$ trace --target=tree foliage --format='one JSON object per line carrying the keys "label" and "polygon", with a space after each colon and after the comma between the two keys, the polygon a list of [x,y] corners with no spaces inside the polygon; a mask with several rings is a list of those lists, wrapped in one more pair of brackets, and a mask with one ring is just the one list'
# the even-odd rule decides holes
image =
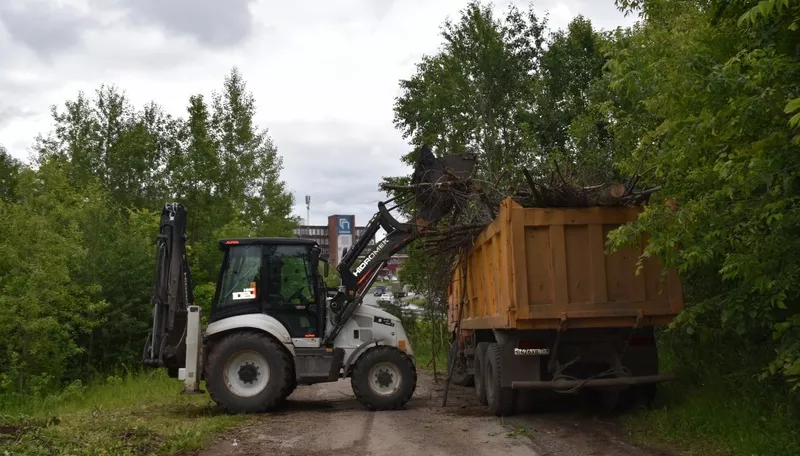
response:
{"label": "tree foliage", "polygon": [[[638,100],[641,112],[651,119],[637,147],[621,164],[630,168],[640,163],[656,169],[651,178],[663,186],[663,197],[679,202],[675,212],[657,204],[650,206],[639,221],[615,232],[612,240],[616,246],[644,231],[653,235],[644,255],[658,255],[678,269],[689,283],[690,305],[675,323],[701,340],[710,337],[742,337],[754,344],[777,342],[778,356],[770,362],[768,372],[795,381],[800,373],[800,328],[797,281],[800,267],[796,259],[798,215],[797,129],[790,120],[792,102],[800,93],[799,36],[791,30],[793,9],[763,9],[765,21],[740,21],[752,15],[754,2],[716,2],[710,9],[702,2],[683,2],[683,8],[666,8],[667,2],[653,1],[641,6],[648,14],[646,23],[623,45],[612,49],[611,86],[615,92]],[[622,114],[638,118],[635,111]]]}
{"label": "tree foliage", "polygon": [[195,278],[198,304],[208,307],[220,258],[216,239],[231,235],[290,235],[297,221],[291,214],[293,199],[281,179],[282,161],[268,134],[254,124],[255,102],[241,74],[234,68],[224,80],[222,91],[213,93],[210,107],[201,93],[190,97],[185,118],[172,116],[153,101],[136,110],[121,89],[102,85],[91,98],[83,93],[52,110],[53,130],[34,138],[35,161],[22,163],[0,148],[0,308],[0,329],[6,335],[0,343],[0,394],[45,392],[66,382],[102,374],[122,364],[138,365],[151,320],[151,295],[155,245],[161,208],[168,201],[179,201],[189,209],[188,250]]}

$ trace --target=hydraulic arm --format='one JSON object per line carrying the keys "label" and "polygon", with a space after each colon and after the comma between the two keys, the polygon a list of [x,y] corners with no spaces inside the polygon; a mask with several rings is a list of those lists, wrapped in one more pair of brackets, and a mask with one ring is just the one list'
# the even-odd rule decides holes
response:
{"label": "hydraulic arm", "polygon": [[159,233],[157,239],[157,250],[155,282],[152,298],[154,309],[153,327],[144,348],[143,364],[153,367],[166,367],[170,375],[174,377],[178,375],[178,369],[185,364],[186,345],[187,310],[193,303],[193,286],[185,252],[187,214],[185,208],[179,204],[166,204],[162,211]]}
{"label": "hydraulic arm", "polygon": [[[450,156],[436,159],[427,146],[422,146],[411,181],[413,188],[417,215],[413,223],[399,222],[385,205],[390,201],[378,203],[378,211],[368,223],[364,232],[354,245],[343,257],[337,267],[342,283],[340,290],[331,301],[331,308],[334,312],[334,327],[324,340],[324,344],[332,344],[344,325],[359,306],[380,272],[394,254],[417,239],[422,231],[452,211],[454,201],[436,190],[439,186],[465,177],[471,174],[474,164],[472,157]],[[353,267],[381,227],[387,234],[354,270]],[[394,206],[400,206],[402,202]]]}
{"label": "hydraulic arm", "polygon": [[[340,290],[331,301],[331,308],[335,314],[335,325],[332,331],[326,335],[325,343],[332,343],[346,322],[353,314],[374,282],[378,274],[393,255],[417,238],[418,234],[413,225],[399,222],[391,215],[384,202],[380,202],[378,211],[369,222],[363,235],[359,238],[351,249],[347,251],[337,267],[342,283]],[[374,237],[380,227],[387,233],[385,238],[378,243],[373,251],[353,270],[351,270],[360,255],[366,249],[370,239]]]}

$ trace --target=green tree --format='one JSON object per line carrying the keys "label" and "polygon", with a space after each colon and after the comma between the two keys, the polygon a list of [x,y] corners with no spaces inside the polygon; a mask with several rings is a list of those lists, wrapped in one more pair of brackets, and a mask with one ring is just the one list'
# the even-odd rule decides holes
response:
{"label": "green tree", "polygon": [[0,316],[0,328],[5,336],[0,343],[0,391],[26,392],[51,389],[66,375],[70,362],[84,350],[77,341],[103,323],[101,315],[108,304],[99,295],[99,289],[76,280],[88,256],[83,244],[81,226],[88,217],[107,202],[101,188],[95,185],[78,190],[70,185],[62,163],[45,161],[37,171],[26,169],[20,174],[17,189],[18,203],[0,201],[0,287],[0,306],[5,310]]}
{"label": "green tree", "polygon": [[81,91],[76,99],[65,102],[63,111],[52,106],[51,113],[56,126],[49,135],[38,137],[35,148],[39,151],[39,160],[54,158],[70,163],[70,180],[73,185],[84,186],[98,178],[119,205],[155,208],[166,195],[165,179],[161,170],[169,153],[177,147],[173,133],[175,121],[153,102],[139,112],[131,106],[125,94],[116,87],[102,86],[91,100]]}
{"label": "green tree", "polygon": [[543,160],[530,171],[540,177],[547,177],[553,169],[556,162],[564,174],[578,177],[588,185],[608,182],[618,178],[614,168],[614,153],[612,147],[612,119],[604,108],[604,103],[609,101],[607,81],[603,80],[603,69],[608,61],[604,51],[614,40],[613,34],[597,32],[588,19],[578,16],[569,23],[566,29],[552,32],[547,41],[547,48],[542,54],[540,68],[533,76],[532,108],[526,112],[523,125],[525,129],[527,142],[531,147],[542,151]]}
{"label": "green tree", "polygon": [[3,146],[0,146],[0,199],[10,200],[14,197],[18,176],[22,168],[22,164],[17,160],[11,156]]}
{"label": "green tree", "polygon": [[266,130],[259,130],[255,125],[255,101],[238,69],[234,68],[225,79],[223,92],[213,95],[213,111],[211,123],[219,147],[220,169],[217,196],[230,203],[232,217],[240,217],[250,225],[253,233],[262,236],[289,236],[299,220],[290,216],[294,200],[293,195],[285,190],[285,184],[280,178],[282,160]]}
{"label": "green tree", "polygon": [[[638,110],[617,112],[624,123],[635,124],[643,131],[632,154],[620,164],[630,170],[644,165],[655,170],[651,178],[662,186],[661,199],[646,209],[640,220],[614,233],[614,246],[647,232],[652,236],[644,255],[658,255],[681,272],[687,283],[688,308],[675,323],[702,341],[722,337],[747,341],[748,347],[766,347],[775,339],[777,354],[768,370],[794,382],[800,373],[800,320],[798,304],[798,223],[797,129],[791,122],[790,102],[800,95],[800,63],[797,52],[800,39],[793,28],[796,5],[792,2],[702,2],[670,2],[657,1],[621,2],[622,6],[643,13],[644,25],[612,51],[611,86],[618,95],[637,102]],[[739,21],[757,6],[768,7],[765,21]],[[669,198],[678,202],[677,211],[659,203]]]}
{"label": "green tree", "polygon": [[[445,21],[442,32],[443,46],[437,54],[423,57],[412,77],[400,81],[401,94],[395,103],[395,124],[415,148],[427,142],[439,155],[474,153],[478,160],[478,175],[497,184],[517,178],[516,173],[507,173],[510,166],[534,162],[537,152],[526,143],[523,124],[532,103],[531,75],[538,70],[543,49],[545,21],[538,18],[531,7],[524,13],[512,6],[502,19],[495,18],[491,8],[471,1],[456,23]],[[413,151],[402,158],[407,163],[413,163],[417,155]]]}

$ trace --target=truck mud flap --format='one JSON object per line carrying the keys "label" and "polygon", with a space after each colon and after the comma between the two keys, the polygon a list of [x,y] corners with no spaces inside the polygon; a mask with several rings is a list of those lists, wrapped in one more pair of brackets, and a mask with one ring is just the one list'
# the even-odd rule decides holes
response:
{"label": "truck mud flap", "polygon": [[664,374],[666,375],[638,376],[618,377],[610,378],[565,380],[561,379],[552,381],[512,381],[510,386],[514,389],[548,389],[552,390],[561,389],[567,389],[580,387],[634,386],[633,385],[657,383],[674,380],[676,376]]}

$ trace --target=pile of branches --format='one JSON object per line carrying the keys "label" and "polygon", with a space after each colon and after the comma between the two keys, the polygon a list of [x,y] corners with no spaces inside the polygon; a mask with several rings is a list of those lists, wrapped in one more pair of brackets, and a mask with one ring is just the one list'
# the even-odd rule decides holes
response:
{"label": "pile of branches", "polygon": [[556,170],[551,176],[549,183],[537,182],[532,176],[529,170],[523,168],[522,172],[527,183],[528,188],[517,190],[514,194],[515,200],[524,207],[555,208],[559,207],[570,208],[582,207],[625,206],[641,206],[646,204],[652,194],[659,190],[659,186],[637,191],[635,187],[642,175],[636,174],[624,184],[619,183],[601,184],[587,187],[571,185],[564,178],[556,165]]}
{"label": "pile of branches", "polygon": [[424,227],[420,232],[425,250],[431,257],[446,256],[451,258],[467,252],[480,232],[497,217],[501,202],[509,196],[523,207],[552,208],[631,207],[647,205],[652,194],[658,191],[659,187],[636,189],[641,174],[636,174],[624,183],[615,182],[586,186],[577,184],[577,179],[572,179],[572,183],[565,179],[557,166],[548,179],[535,179],[528,169],[523,169],[516,185],[500,188],[488,182],[469,177],[468,181],[463,178],[457,181],[452,177],[446,182],[415,184],[401,188],[407,191],[425,190],[427,204],[442,204],[449,208],[448,214],[437,227]]}

